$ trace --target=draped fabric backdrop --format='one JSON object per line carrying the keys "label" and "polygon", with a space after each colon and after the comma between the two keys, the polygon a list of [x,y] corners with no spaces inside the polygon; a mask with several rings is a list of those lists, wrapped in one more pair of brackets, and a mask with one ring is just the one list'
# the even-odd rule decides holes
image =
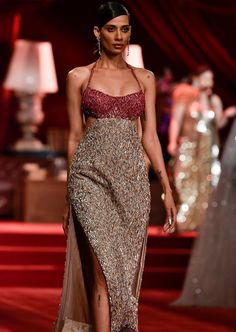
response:
{"label": "draped fabric backdrop", "polygon": [[[215,90],[222,97],[225,107],[236,103],[236,48],[235,44],[236,18],[236,0],[125,0],[121,2],[129,8],[132,15],[132,22],[133,27],[131,43],[142,44],[145,67],[153,71],[157,76],[161,74],[164,66],[170,67],[177,81],[188,74],[197,64],[208,63],[215,72],[216,81]],[[68,127],[65,103],[65,80],[67,72],[73,67],[86,64],[96,59],[93,53],[95,42],[92,31],[94,14],[99,4],[104,1],[96,0],[79,1],[75,0],[38,0],[34,2],[38,5],[31,9],[23,10],[28,4],[27,0],[18,1],[14,0],[0,1],[1,22],[0,27],[0,46],[1,58],[0,78],[2,82],[9,58],[13,39],[17,37],[38,40],[48,40],[52,41],[60,90],[58,94],[46,97],[44,107],[45,121],[39,133],[43,138],[48,127]],[[0,150],[4,150],[9,144],[13,138],[13,129],[18,127],[13,122],[15,110],[6,100],[6,96],[0,90]],[[7,25],[7,17],[11,19],[11,24],[8,29],[2,30],[3,24]],[[17,23],[13,18],[19,14]],[[4,2],[4,12],[1,11]]]}
{"label": "draped fabric backdrop", "polygon": [[220,78],[218,84],[218,90],[222,91],[224,98],[228,103],[236,101],[234,96],[236,91],[236,44],[234,40],[236,28],[236,1],[232,0],[171,0],[151,0],[147,1],[139,0],[127,0],[128,5],[143,27],[152,38],[154,44],[165,52],[167,59],[171,61],[173,68],[180,68],[182,72],[186,72],[190,71],[199,64],[204,63],[209,63]]}

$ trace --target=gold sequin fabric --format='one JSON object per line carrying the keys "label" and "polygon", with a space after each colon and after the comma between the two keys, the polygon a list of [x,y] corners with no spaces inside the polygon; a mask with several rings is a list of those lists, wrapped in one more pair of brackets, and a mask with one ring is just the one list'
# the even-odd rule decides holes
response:
{"label": "gold sequin fabric", "polygon": [[88,324],[85,324],[68,319],[66,319],[65,322],[63,329],[63,332],[69,331],[72,332],[91,332],[91,329]]}
{"label": "gold sequin fabric", "polygon": [[219,182],[210,199],[208,208],[202,224],[200,228],[199,235],[194,244],[185,279],[182,291],[179,297],[173,304],[183,306],[190,306],[227,307],[236,308],[236,261],[235,257],[236,245],[236,206],[235,202],[236,192],[236,118],[232,124],[224,147],[221,161],[222,171]]}
{"label": "gold sequin fabric", "polygon": [[218,141],[218,136],[216,130],[216,126],[214,122],[215,113],[211,110],[205,110],[203,113],[191,111],[189,115],[191,122],[187,119],[192,126],[191,137],[186,136],[180,137],[179,148],[179,153],[173,164],[173,179],[177,195],[177,220],[178,230],[182,231],[189,230],[196,230],[201,225],[205,212],[207,208],[210,195],[217,184],[219,179],[221,169],[218,157],[219,152]]}
{"label": "gold sequin fabric", "polygon": [[138,320],[137,316],[139,295],[143,269],[146,246],[147,228],[150,209],[150,188],[147,171],[144,159],[144,152],[134,122],[128,119],[110,118],[97,119],[87,131],[80,143],[76,152],[73,157],[69,175],[68,187],[71,204],[76,216],[75,224],[80,224],[98,260],[104,274],[109,295],[110,310],[111,332],[138,332]]}

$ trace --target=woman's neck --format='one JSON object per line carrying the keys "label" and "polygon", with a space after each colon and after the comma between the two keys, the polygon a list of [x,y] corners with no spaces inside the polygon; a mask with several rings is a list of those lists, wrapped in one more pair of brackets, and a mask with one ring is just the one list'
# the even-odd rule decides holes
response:
{"label": "woman's neck", "polygon": [[116,56],[107,56],[107,55],[103,53],[97,61],[97,63],[96,67],[99,68],[113,70],[127,69],[127,67],[128,67],[121,54],[120,54]]}

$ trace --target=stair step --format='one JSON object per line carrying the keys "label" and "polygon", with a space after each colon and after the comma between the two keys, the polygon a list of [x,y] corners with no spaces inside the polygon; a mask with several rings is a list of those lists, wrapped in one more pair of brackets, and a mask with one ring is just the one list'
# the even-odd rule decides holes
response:
{"label": "stair step", "polygon": [[[61,287],[63,281],[64,265],[16,265],[12,266],[6,265],[0,265],[0,286],[5,287]],[[142,288],[147,289],[159,288],[166,289],[179,289],[182,287],[186,269],[182,268],[154,268],[146,267],[144,271],[142,286]]]}
{"label": "stair step", "polygon": [[[28,233],[24,234],[12,233],[6,233],[0,232],[0,241],[1,245],[10,245],[15,246],[13,245],[30,246],[56,246],[56,247],[60,246],[64,247],[66,244],[66,239],[64,234],[43,234]],[[148,236],[148,247],[157,248],[174,248],[191,249],[194,243],[195,237],[187,237],[169,236],[165,237],[159,236]]]}
{"label": "stair step", "polygon": [[146,260],[145,261],[146,266],[153,267],[184,267],[186,268],[188,264],[191,252],[191,250],[189,249],[182,249],[170,248],[172,249],[147,248]]}
{"label": "stair step", "polygon": [[171,234],[163,232],[163,227],[157,226],[149,226],[148,231],[148,247],[151,248],[170,248],[187,249],[191,249],[193,245],[194,241],[198,234],[196,231],[186,232],[176,232]]}
{"label": "stair step", "polygon": [[[61,225],[57,224],[40,224],[0,223],[0,285],[5,287],[9,286],[24,287],[62,287],[65,260],[66,238],[63,233]],[[162,232],[162,227],[150,226],[148,230],[148,243],[142,287],[148,289],[152,288],[173,289],[179,289],[182,287],[192,247],[197,234],[193,232],[182,234],[167,234]]]}
{"label": "stair step", "polygon": [[186,269],[184,268],[160,268],[146,267],[144,271],[142,286],[143,288],[148,289],[181,289],[183,285],[184,279],[186,273]]}
{"label": "stair step", "polygon": [[58,246],[65,247],[66,243],[65,235],[61,234],[43,234],[27,233],[23,234],[15,233],[5,233],[1,232],[0,235],[0,241],[1,245],[5,245],[10,246],[8,245],[16,246],[14,245],[21,246],[50,246],[55,247],[53,246],[60,247]]}
{"label": "stair step", "polygon": [[[9,265],[18,264],[26,265],[35,264],[49,264],[52,262],[55,264],[63,264],[65,260],[65,247],[52,247],[10,246],[0,246],[0,260],[1,264],[5,264]],[[186,267],[188,263],[191,251],[188,249],[160,249],[148,248],[146,258],[145,264],[148,266],[158,267],[169,266],[173,266]]]}
{"label": "stair step", "polygon": [[0,285],[4,287],[52,287],[50,288],[57,287],[62,287],[63,276],[64,266],[52,265],[16,265],[12,266],[6,265],[0,265]]}
{"label": "stair step", "polygon": [[28,246],[0,246],[0,260],[1,264],[10,265],[15,265],[13,264],[20,265],[18,264],[26,265],[37,264],[41,265],[44,264],[44,265],[52,263],[55,265],[57,264],[62,265],[65,260],[65,247],[40,247],[32,246],[34,247]]}
{"label": "stair step", "polygon": [[149,248],[172,248],[191,249],[192,247],[196,236],[191,235],[187,236],[173,235],[161,236],[157,236],[149,235],[148,238],[148,243],[147,243]]}
{"label": "stair step", "polygon": [[19,222],[0,222],[0,244],[8,246],[43,246],[59,247],[60,246],[64,247],[66,244],[66,238],[64,235],[62,228],[60,224],[38,224]]}

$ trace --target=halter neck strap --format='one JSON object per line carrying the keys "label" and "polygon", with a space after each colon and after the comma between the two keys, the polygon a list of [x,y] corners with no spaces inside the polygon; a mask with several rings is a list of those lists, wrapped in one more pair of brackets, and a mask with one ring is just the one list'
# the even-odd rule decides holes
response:
{"label": "halter neck strap", "polygon": [[[142,89],[141,85],[137,77],[137,75],[136,75],[133,67],[127,63],[126,64],[129,69],[131,69],[131,72],[133,76],[137,82],[137,83],[139,87],[141,91]],[[91,69],[87,85],[86,89],[88,87],[89,87],[91,80],[93,76],[95,67],[96,67],[98,59],[93,65]]]}
{"label": "halter neck strap", "polygon": [[138,79],[136,73],[135,75],[135,71],[133,67],[127,63],[126,62],[127,67],[131,69],[132,74],[137,82],[140,89],[141,91],[142,89],[142,87]]}
{"label": "halter neck strap", "polygon": [[89,77],[86,88],[89,87],[92,77],[93,76],[95,67],[97,63],[97,60],[93,65],[91,69]]}

